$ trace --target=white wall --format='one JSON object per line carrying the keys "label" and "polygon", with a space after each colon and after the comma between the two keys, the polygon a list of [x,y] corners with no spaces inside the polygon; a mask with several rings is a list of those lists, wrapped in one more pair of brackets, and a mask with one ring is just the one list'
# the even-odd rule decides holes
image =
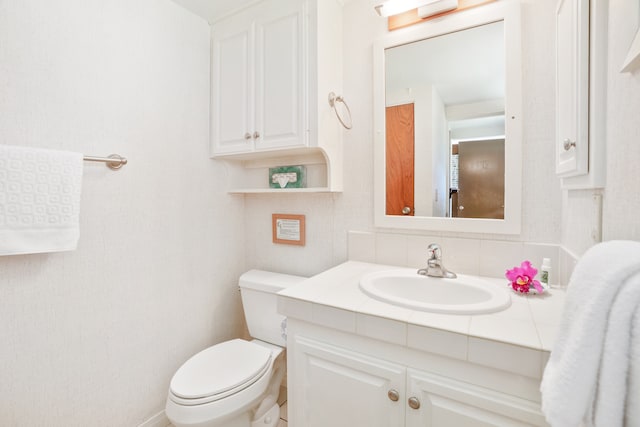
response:
{"label": "white wall", "polygon": [[608,48],[609,62],[607,112],[607,179],[604,197],[603,224],[603,236],[604,240],[621,239],[640,240],[640,191],[638,183],[638,166],[640,162],[640,122],[638,118],[640,114],[640,69],[636,69],[633,73],[620,73],[619,71],[633,39],[640,26],[640,5],[637,1],[617,0],[610,0],[609,15],[609,39]]}
{"label": "white wall", "polygon": [[450,144],[444,103],[437,91],[433,87],[432,96],[432,117],[430,121],[432,134],[431,139],[433,161],[431,165],[432,179],[432,188],[431,192],[427,192],[428,196],[432,202],[432,210],[431,215],[437,217],[446,217],[449,199],[448,180],[449,164],[451,147]]}
{"label": "white wall", "polygon": [[415,131],[414,146],[414,211],[415,215],[430,215],[433,209],[431,196],[433,185],[431,170],[431,166],[434,162],[433,155],[433,137],[432,133],[433,123],[433,98],[436,93],[434,86],[426,86],[412,89],[411,94],[414,98],[414,127]]}
{"label": "white wall", "polygon": [[[344,94],[353,114],[353,129],[344,133],[345,173],[344,193],[335,195],[317,194],[284,195],[277,197],[258,195],[246,195],[245,223],[247,239],[248,265],[299,274],[314,274],[347,258],[346,243],[348,230],[376,231],[373,222],[373,145],[372,44],[374,39],[386,33],[386,20],[376,15],[369,0],[350,0],[344,6]],[[555,176],[553,159],[554,121],[554,40],[552,32],[547,29],[554,27],[555,0],[524,0],[523,5],[523,114],[525,118],[523,133],[523,229],[521,235],[511,236],[479,234],[458,236],[525,242],[559,243],[562,198],[558,180]],[[287,247],[271,243],[270,216],[275,212],[307,214],[307,243],[305,247]],[[451,233],[417,231],[416,235],[457,236]]]}
{"label": "white wall", "polygon": [[215,342],[240,335],[243,322],[235,283],[244,266],[243,254],[242,199],[227,197],[224,167],[208,158],[209,25],[167,0],[63,0],[0,0],[0,143],[76,151],[91,155],[122,154],[130,163],[115,173],[101,164],[85,164],[81,210],[81,236],[76,252],[0,257],[0,426],[135,426],[163,409],[169,380],[177,367],[195,352]]}

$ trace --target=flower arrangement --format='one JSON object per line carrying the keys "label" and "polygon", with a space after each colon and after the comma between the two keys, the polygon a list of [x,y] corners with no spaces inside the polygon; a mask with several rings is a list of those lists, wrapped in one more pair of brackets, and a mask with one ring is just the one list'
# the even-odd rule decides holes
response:
{"label": "flower arrangement", "polygon": [[531,265],[530,261],[524,260],[519,267],[515,267],[506,271],[505,277],[510,281],[510,286],[514,291],[522,293],[529,293],[532,286],[538,293],[543,293],[544,289],[539,281],[535,280],[538,270]]}

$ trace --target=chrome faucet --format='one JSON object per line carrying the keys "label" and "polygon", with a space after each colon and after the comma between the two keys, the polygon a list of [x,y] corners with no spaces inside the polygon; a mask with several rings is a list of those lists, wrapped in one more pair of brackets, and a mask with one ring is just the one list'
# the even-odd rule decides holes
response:
{"label": "chrome faucet", "polygon": [[438,244],[433,243],[428,246],[428,254],[427,267],[417,271],[418,274],[423,275],[434,277],[447,278],[455,278],[458,276],[456,274],[450,271],[445,268],[442,262],[442,250]]}

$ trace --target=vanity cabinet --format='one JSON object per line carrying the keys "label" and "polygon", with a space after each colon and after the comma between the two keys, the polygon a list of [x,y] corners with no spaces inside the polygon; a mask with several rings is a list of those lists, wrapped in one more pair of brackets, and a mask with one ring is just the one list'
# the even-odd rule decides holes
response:
{"label": "vanity cabinet", "polygon": [[[338,346],[297,333],[288,338],[288,366],[289,426],[294,427],[322,427],[330,425],[336,427],[411,427],[546,426],[538,404],[523,398],[462,381],[439,374],[437,366],[412,366],[418,360],[410,358],[397,362],[387,360],[384,355],[390,356],[393,352],[381,347],[378,355],[358,346],[356,337],[347,338],[355,344],[349,347]],[[293,321],[293,329],[297,330],[297,322]]]}
{"label": "vanity cabinet", "polygon": [[275,166],[307,165],[307,188],[284,190],[289,191],[342,191],[342,129],[328,100],[329,92],[340,94],[342,89],[342,7],[339,0],[263,0],[212,24],[211,63],[211,157],[227,161],[231,186],[230,192],[242,193],[283,191],[269,188],[268,169]]}
{"label": "vanity cabinet", "polygon": [[[540,384],[550,351],[539,336],[539,329],[550,335],[556,332],[553,324],[538,324],[534,316],[554,319],[561,314],[564,301],[562,292],[554,293],[552,301],[532,303],[524,298],[512,304],[508,310],[492,313],[462,315],[422,311],[373,299],[363,292],[363,277],[389,271],[389,265],[349,261],[278,292],[278,312],[286,317],[288,406],[289,427],[368,427],[405,426],[410,427],[547,426],[541,410]],[[504,279],[494,279],[496,285],[504,287]]]}

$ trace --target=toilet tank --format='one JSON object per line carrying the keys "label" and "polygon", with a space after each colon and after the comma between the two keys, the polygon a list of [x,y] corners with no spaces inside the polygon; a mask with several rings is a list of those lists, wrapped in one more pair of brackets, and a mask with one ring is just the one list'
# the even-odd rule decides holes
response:
{"label": "toilet tank", "polygon": [[286,341],[283,337],[282,324],[285,317],[277,313],[277,292],[287,287],[297,284],[307,278],[258,270],[250,270],[240,276],[239,283],[245,317],[250,334],[253,338],[281,346],[286,346]]}

